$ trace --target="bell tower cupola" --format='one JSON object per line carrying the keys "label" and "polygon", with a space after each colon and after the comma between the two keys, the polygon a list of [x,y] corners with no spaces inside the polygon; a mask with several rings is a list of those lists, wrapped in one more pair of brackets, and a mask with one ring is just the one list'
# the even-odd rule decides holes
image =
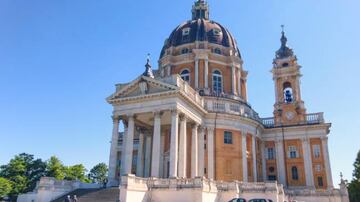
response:
{"label": "bell tower cupola", "polygon": [[193,6],[192,9],[192,20],[202,19],[209,20],[209,7],[206,1],[204,0],[197,0]]}
{"label": "bell tower cupola", "polygon": [[301,76],[300,70],[301,66],[297,64],[297,59],[292,49],[287,46],[287,38],[284,31],[284,26],[282,26],[281,47],[276,53],[275,58],[273,62],[273,66],[272,70],[273,78],[275,85],[275,95],[274,114],[276,125],[287,125],[298,124],[305,121],[305,117],[306,111],[304,104],[301,98],[300,87],[300,80]]}

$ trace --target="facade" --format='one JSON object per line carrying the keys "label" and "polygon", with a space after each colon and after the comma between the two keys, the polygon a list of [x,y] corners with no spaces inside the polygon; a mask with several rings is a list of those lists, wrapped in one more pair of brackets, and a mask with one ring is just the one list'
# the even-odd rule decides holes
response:
{"label": "facade", "polygon": [[[248,190],[248,193],[261,193],[275,201],[282,201],[291,196],[306,201],[322,201],[321,196],[326,201],[346,201],[347,192],[345,188],[338,190],[334,189],[329,157],[328,138],[331,124],[324,121],[323,113],[308,113],[301,97],[300,77],[301,78],[300,66],[294,53],[287,45],[287,39],[283,30],[281,36],[281,46],[275,55],[272,68],[275,92],[274,116],[269,118],[261,118],[248,102],[246,85],[248,73],[243,66],[243,60],[234,38],[228,30],[220,24],[210,20],[208,4],[203,0],[199,0],[192,6],[192,19],[176,27],[163,46],[158,63],[158,69],[153,71],[148,58],[144,73],[130,83],[116,84],[116,90],[107,100],[113,107],[113,130],[109,164],[109,186],[121,186],[120,201],[141,201],[145,197],[156,197],[158,201],[174,200],[177,196],[187,197],[187,190],[195,196],[194,189],[201,197],[197,201],[225,201],[237,196],[243,196],[241,190]],[[124,125],[124,132],[119,132],[120,120]],[[194,201],[194,197],[186,200],[182,197],[182,201]]]}

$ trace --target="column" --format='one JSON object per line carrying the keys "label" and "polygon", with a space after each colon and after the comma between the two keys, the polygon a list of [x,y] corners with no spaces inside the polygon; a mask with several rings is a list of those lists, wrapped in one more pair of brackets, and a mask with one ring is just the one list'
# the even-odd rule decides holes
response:
{"label": "column", "polygon": [[120,174],[121,176],[125,174],[125,162],[126,154],[125,147],[128,131],[128,122],[123,121],[124,127],[124,132],[122,137],[121,152],[121,159]]}
{"label": "column", "polygon": [[205,60],[204,78],[205,84],[204,85],[206,90],[208,87],[208,75],[209,77],[208,70],[208,62],[209,64],[208,59],[207,57]]}
{"label": "column", "polygon": [[171,115],[171,127],[170,154],[170,160],[169,177],[174,177],[172,178],[179,176],[177,175],[178,161],[178,111],[176,110],[172,110]]}
{"label": "column", "polygon": [[144,149],[145,137],[144,133],[140,128],[139,135],[139,143],[138,150],[137,161],[136,172],[136,176],[143,177],[144,175]]}
{"label": "column", "polygon": [[242,131],[242,160],[243,176],[243,182],[248,182],[248,173],[247,156],[247,141],[245,140],[247,140],[246,136],[247,138],[247,133],[244,131]]}
{"label": "column", "polygon": [[238,74],[238,79],[237,77],[238,85],[238,96],[241,96],[241,69],[239,68],[237,72]]}
{"label": "column", "polygon": [[179,166],[178,176],[181,177],[186,178],[187,158],[186,152],[187,150],[187,132],[186,134],[187,129],[186,125],[187,123],[185,115],[181,115],[180,118],[180,126],[179,145]]}
{"label": "column", "polygon": [[148,134],[146,137],[145,155],[145,164],[144,173],[144,177],[150,177],[150,173],[151,157],[151,144],[152,140],[151,139],[151,135]]}
{"label": "column", "polygon": [[204,161],[205,163],[204,156],[204,133],[205,135],[204,131],[205,131],[203,127],[200,127],[198,139],[198,176],[204,176]]}
{"label": "column", "polygon": [[324,137],[322,138],[321,138],[323,153],[326,172],[326,176],[327,180],[328,188],[333,188],[333,182],[331,168],[329,155],[328,146],[328,137]]}
{"label": "column", "polygon": [[197,131],[198,129],[198,125],[195,123],[192,128],[192,133],[191,150],[191,177],[194,178],[197,176],[198,176],[198,135]]}
{"label": "column", "polygon": [[164,165],[164,156],[165,140],[165,135],[163,132],[161,135],[160,155],[160,176],[161,178],[165,178]]}
{"label": "column", "polygon": [[279,183],[283,184],[285,187],[287,186],[286,181],[285,161],[284,150],[283,144],[283,140],[281,139],[277,139],[275,143],[276,151],[276,156],[277,172],[277,176]]}
{"label": "column", "polygon": [[231,74],[232,82],[232,94],[235,95],[236,91],[236,75],[235,71],[236,69],[234,64],[231,65],[232,71],[232,76]]}
{"label": "column", "polygon": [[199,74],[199,59],[197,58],[195,58],[195,89],[198,89],[199,87],[199,76],[198,78]]}
{"label": "column", "polygon": [[207,128],[207,137],[208,145],[207,143],[208,159],[208,164],[207,171],[208,179],[215,179],[214,166],[214,128]]}
{"label": "column", "polygon": [[253,168],[253,174],[254,182],[257,182],[257,157],[256,152],[257,154],[256,150],[257,152],[256,147],[256,137],[254,134],[252,137],[252,152]]}
{"label": "column", "polygon": [[170,76],[171,74],[171,65],[167,65],[167,76]]}
{"label": "column", "polygon": [[120,117],[118,116],[112,116],[113,124],[113,128],[112,135],[110,152],[109,161],[109,165],[108,182],[108,186],[115,186],[118,184],[117,180],[116,171],[118,163],[117,162],[117,156],[118,150],[117,152],[119,133],[119,125]]}
{"label": "column", "polygon": [[266,162],[265,147],[265,142],[263,141],[261,141],[261,148],[262,164],[262,171],[263,181],[266,181],[267,180],[266,169],[267,169],[266,166]]}
{"label": "column", "polygon": [[133,151],[133,144],[135,128],[134,115],[129,115],[128,118],[128,131],[126,141],[124,147],[125,145],[125,155],[124,174],[131,174],[132,165]]}
{"label": "column", "polygon": [[154,131],[153,138],[152,155],[151,172],[151,176],[154,177],[159,177],[160,169],[160,147],[161,129],[161,113],[159,112],[155,112],[154,115]]}
{"label": "column", "polygon": [[306,186],[313,187],[314,187],[314,182],[312,166],[311,151],[309,141],[309,140],[307,137],[302,139],[303,154],[304,158],[304,163],[306,182]]}

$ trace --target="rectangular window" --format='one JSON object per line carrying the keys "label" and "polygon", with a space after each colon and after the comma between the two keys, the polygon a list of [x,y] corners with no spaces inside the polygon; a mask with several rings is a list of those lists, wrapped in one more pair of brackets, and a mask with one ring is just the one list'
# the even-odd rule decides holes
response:
{"label": "rectangular window", "polygon": [[316,158],[320,158],[320,145],[313,145],[313,150],[315,159]]}
{"label": "rectangular window", "polygon": [[318,185],[319,187],[323,187],[324,186],[323,183],[323,178],[321,177],[316,178],[318,179]]}
{"label": "rectangular window", "polygon": [[232,144],[233,143],[232,136],[232,132],[225,131],[224,134],[224,144]]}
{"label": "rectangular window", "polygon": [[268,178],[269,181],[276,181],[277,180],[275,175],[269,175]]}
{"label": "rectangular window", "polygon": [[266,156],[268,160],[272,160],[275,159],[275,149],[273,148],[267,148],[267,152]]}
{"label": "rectangular window", "polygon": [[291,158],[298,158],[298,154],[297,149],[295,146],[289,146],[288,149],[288,157]]}

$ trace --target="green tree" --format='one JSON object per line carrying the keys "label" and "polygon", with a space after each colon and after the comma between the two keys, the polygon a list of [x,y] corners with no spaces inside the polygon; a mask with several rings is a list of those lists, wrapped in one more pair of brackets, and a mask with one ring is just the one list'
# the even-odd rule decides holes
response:
{"label": "green tree", "polygon": [[12,182],[4,178],[0,177],[0,199],[2,199],[7,196],[8,196],[8,195],[12,190]]}
{"label": "green tree", "polygon": [[62,163],[56,156],[52,156],[47,162],[46,169],[46,176],[49,177],[53,177],[58,180],[63,180],[65,177],[66,168]]}
{"label": "green tree", "polygon": [[82,164],[78,164],[76,165],[70,166],[66,168],[65,173],[65,180],[78,180],[82,182],[88,182],[90,181],[86,176],[87,169]]}
{"label": "green tree", "polygon": [[359,202],[360,200],[360,150],[357,155],[357,157],[353,165],[354,165],[353,178],[351,182],[351,183],[348,184],[348,188],[349,194],[350,202]]}
{"label": "green tree", "polygon": [[33,155],[24,153],[17,155],[12,159],[11,159],[9,163],[0,167],[0,177],[6,178],[8,180],[12,182],[12,189],[9,195],[12,200],[16,200],[17,195],[27,192],[32,191],[35,187],[37,182],[41,177],[45,175],[45,171],[46,165],[41,159],[34,159]]}
{"label": "green tree", "polygon": [[107,174],[108,170],[107,165],[104,163],[99,163],[92,168],[89,173],[89,177],[92,182],[100,183],[100,184],[104,183],[107,178]]}

